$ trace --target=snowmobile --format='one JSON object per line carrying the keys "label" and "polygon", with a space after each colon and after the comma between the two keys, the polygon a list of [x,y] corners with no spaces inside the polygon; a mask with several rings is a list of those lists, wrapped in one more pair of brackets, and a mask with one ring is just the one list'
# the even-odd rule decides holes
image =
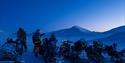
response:
{"label": "snowmobile", "polygon": [[123,56],[124,58],[123,51],[119,51],[115,50],[114,49],[112,46],[111,44],[111,46],[107,46],[106,45],[105,50],[110,57],[111,62],[119,63],[120,61],[120,63],[123,62]]}
{"label": "snowmobile", "polygon": [[20,47],[21,45],[16,42],[17,41],[13,41],[11,42],[7,42],[0,47],[0,61],[16,61],[16,60],[20,53],[22,53],[22,51]]}

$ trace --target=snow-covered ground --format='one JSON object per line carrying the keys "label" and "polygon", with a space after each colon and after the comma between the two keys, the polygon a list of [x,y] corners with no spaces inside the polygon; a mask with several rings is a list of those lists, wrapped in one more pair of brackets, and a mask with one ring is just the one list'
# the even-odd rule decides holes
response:
{"label": "snow-covered ground", "polygon": [[[18,60],[23,62],[24,63],[44,63],[44,61],[42,57],[43,56],[35,57],[35,56],[33,52],[32,53],[33,46],[33,42],[32,44],[31,38],[28,38],[29,41],[27,41],[28,48],[27,52],[26,52],[21,56],[18,57]],[[57,58],[57,63],[70,63],[67,61],[65,61],[60,58]],[[107,55],[103,55],[105,56],[105,63],[111,63],[108,56]],[[80,57],[83,58],[84,58],[84,61],[89,61],[85,59],[87,58],[87,56],[86,58],[85,52],[81,54]],[[59,46],[61,43],[58,43]],[[1,63],[5,63],[7,62],[3,62]],[[11,63],[11,62],[10,61],[10,63]]]}
{"label": "snow-covered ground", "polygon": [[[25,63],[44,63],[44,61],[42,57],[43,56],[35,57],[35,56],[32,51],[33,47],[33,44],[31,40],[31,37],[29,37],[27,43],[28,47],[28,51],[27,52],[22,55],[24,56],[21,56],[20,55],[19,60],[24,62]],[[61,59],[63,58],[57,58],[57,63],[70,63],[67,61]],[[110,59],[108,55],[104,55],[105,59],[104,58],[105,63],[111,63],[110,60]],[[84,60],[85,61],[89,61],[87,60],[86,59],[87,57],[84,51],[83,53],[81,53],[80,57],[85,59]],[[58,46],[61,45],[62,42],[58,42],[57,44]],[[59,38],[60,40],[59,41],[63,40],[60,38]]]}
{"label": "snow-covered ground", "polygon": [[[32,41],[31,36],[28,36],[27,39],[27,44],[28,48],[27,52],[26,52],[21,56],[18,57],[18,60],[23,62],[26,63],[44,63],[44,61],[42,57],[43,56],[35,57],[35,56],[32,50],[33,50],[34,45],[33,45]],[[57,63],[68,63],[68,62],[61,59],[62,58],[57,58]],[[58,40],[57,45],[58,46],[60,46],[62,43],[63,38],[61,38],[57,37]],[[106,55],[104,55],[106,59],[105,58],[106,63],[111,63],[109,61],[109,57]],[[82,53],[80,56],[80,57],[85,59],[86,58],[87,58],[85,54],[86,53]],[[71,39],[75,41],[73,37]],[[3,43],[5,43],[4,40]]]}
{"label": "snow-covered ground", "polygon": [[44,63],[42,56],[36,57],[35,56],[33,52],[33,47],[34,47],[32,42],[31,37],[26,38],[28,39],[27,42],[28,49],[27,52],[26,52],[21,56],[19,56],[18,60],[23,61],[25,63]]}
{"label": "snow-covered ground", "polygon": [[[125,37],[125,31],[124,33],[125,26],[122,27],[113,29],[109,31],[102,33],[103,34],[103,35],[101,35],[95,32],[88,31],[89,30],[82,29],[78,27],[73,27],[69,29],[66,29],[53,32],[56,33],[57,37],[56,35],[58,41],[57,44],[58,47],[61,45],[63,40],[70,40],[74,42],[79,39],[82,39],[78,36],[80,35],[81,37],[85,37],[89,39],[90,38],[95,37],[99,39],[97,40],[99,40],[103,42],[105,44],[109,44],[107,45],[114,43],[112,42],[117,42],[118,44],[118,50],[122,50],[124,47],[125,49],[124,45],[125,45],[124,41],[125,43],[125,39],[124,35]],[[19,60],[25,63],[44,63],[44,61],[42,57],[43,56],[35,57],[35,56],[33,52],[32,51],[34,46],[33,45],[32,41],[31,36],[28,36],[27,39],[27,44],[28,48],[27,52],[26,52],[21,56],[18,57],[18,61]],[[7,35],[5,35],[2,33],[0,33],[0,46],[4,44],[6,41],[5,41],[7,37]],[[56,58],[58,59],[57,62],[58,63],[69,63],[67,62],[62,60],[62,58]],[[103,55],[105,56],[105,59],[106,63],[110,63],[109,61],[109,57],[107,55]],[[85,59],[86,58],[87,58],[85,54],[86,53],[82,53],[80,56],[80,57]],[[102,36],[103,36],[104,37],[102,38],[98,38],[97,36],[93,35],[96,34],[99,36]],[[15,39],[14,37],[16,36],[14,35],[9,36]],[[87,42],[90,44],[92,44],[92,42]],[[119,30],[123,31],[122,33],[120,32],[119,31]],[[85,32],[86,34],[86,31],[88,36],[86,36]],[[85,34],[85,36],[81,35],[84,34]],[[108,36],[107,35],[110,35],[110,36]],[[89,32],[89,34],[87,33]],[[112,34],[111,36],[110,34]],[[106,38],[105,36],[107,36]]]}

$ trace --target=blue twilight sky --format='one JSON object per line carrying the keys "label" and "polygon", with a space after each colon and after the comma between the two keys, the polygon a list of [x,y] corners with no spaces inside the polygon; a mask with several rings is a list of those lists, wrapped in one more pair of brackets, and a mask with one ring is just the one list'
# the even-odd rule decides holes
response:
{"label": "blue twilight sky", "polygon": [[125,0],[0,0],[0,31],[13,32],[17,30],[19,26],[20,27],[23,27],[27,32],[32,31],[33,31],[38,28],[42,29],[45,32],[47,32],[64,28],[66,28],[70,27],[74,25],[77,25],[90,30],[94,31],[98,31],[100,32],[108,30],[116,27],[121,26],[125,24]]}

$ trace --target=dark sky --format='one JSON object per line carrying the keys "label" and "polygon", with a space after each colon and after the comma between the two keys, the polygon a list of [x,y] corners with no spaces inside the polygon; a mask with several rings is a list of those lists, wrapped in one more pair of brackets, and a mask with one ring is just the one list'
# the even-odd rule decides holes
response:
{"label": "dark sky", "polygon": [[16,31],[19,28],[17,27],[22,27],[27,31],[33,31],[38,28],[39,28],[43,31],[46,32],[70,27],[74,25],[81,26],[81,27],[89,29],[89,30],[102,32],[103,31],[109,30],[109,29],[124,25],[125,23],[125,0],[0,0],[0,29],[1,31],[12,32]]}

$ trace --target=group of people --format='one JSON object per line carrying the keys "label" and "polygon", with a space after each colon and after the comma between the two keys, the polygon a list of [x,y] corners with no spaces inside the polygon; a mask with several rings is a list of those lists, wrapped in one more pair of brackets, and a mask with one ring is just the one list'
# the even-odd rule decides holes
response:
{"label": "group of people", "polygon": [[[45,35],[45,33],[40,33],[40,29],[39,29],[35,31],[32,36],[32,40],[34,45],[33,52],[34,52],[36,57],[41,56],[43,57],[46,63],[55,63],[55,62],[58,56],[59,59],[59,57],[65,59],[63,60],[67,60],[72,63],[88,63],[86,62],[91,63],[91,62],[94,63],[104,63],[105,60],[103,59],[105,58],[104,55],[107,54],[110,58],[112,62],[121,63],[125,62],[123,60],[124,56],[125,57],[124,53],[125,55],[125,50],[119,51],[117,51],[117,43],[113,43],[112,45],[105,45],[102,43],[97,41],[93,41],[93,44],[92,45],[88,45],[86,41],[84,40],[79,40],[75,42],[70,41],[68,40],[64,40],[61,46],[57,47],[57,44],[56,44],[58,40],[57,41],[55,34],[54,36],[53,32],[49,38],[43,38],[41,37]],[[19,28],[19,30],[17,32],[17,40],[15,41],[18,45],[16,46],[19,47],[19,43],[21,45],[20,49],[17,50],[22,52],[20,52],[20,55],[22,55],[24,51],[28,51],[27,50],[26,33],[23,28]],[[86,59],[88,60],[84,61],[86,60],[82,60],[86,58],[80,58],[81,53],[82,54],[86,54],[87,58]],[[11,39],[9,39],[8,42],[15,42]]]}
{"label": "group of people", "polygon": [[[16,44],[16,47],[18,51],[19,49],[18,53],[20,50],[20,55],[22,55],[24,51],[25,52],[26,52],[28,48],[27,43],[27,35],[24,29],[23,28],[19,28],[17,32],[16,33],[16,38],[17,36],[16,40],[14,40],[11,38],[7,38],[7,43],[11,43]],[[32,40],[34,45],[33,52],[39,51],[39,48],[42,41],[41,37],[46,33],[41,34],[40,31],[40,29],[39,29],[35,31],[32,36]]]}
{"label": "group of people", "polygon": [[[113,43],[112,45],[105,45],[102,43],[97,41],[93,41],[93,44],[92,45],[88,45],[86,41],[84,40],[79,40],[75,42],[74,43],[73,45],[69,44],[71,42],[67,41],[63,41],[65,42],[61,45],[59,53],[60,53],[60,55],[67,59],[72,63],[78,63],[76,62],[81,63],[104,63],[108,60],[105,59],[105,55],[108,55],[110,58],[110,62],[117,63],[124,63],[125,54],[125,50],[124,49],[120,51],[117,50],[117,43]],[[81,52],[82,54],[86,54],[87,58],[88,61],[82,60],[83,58],[81,60],[80,56]]]}

